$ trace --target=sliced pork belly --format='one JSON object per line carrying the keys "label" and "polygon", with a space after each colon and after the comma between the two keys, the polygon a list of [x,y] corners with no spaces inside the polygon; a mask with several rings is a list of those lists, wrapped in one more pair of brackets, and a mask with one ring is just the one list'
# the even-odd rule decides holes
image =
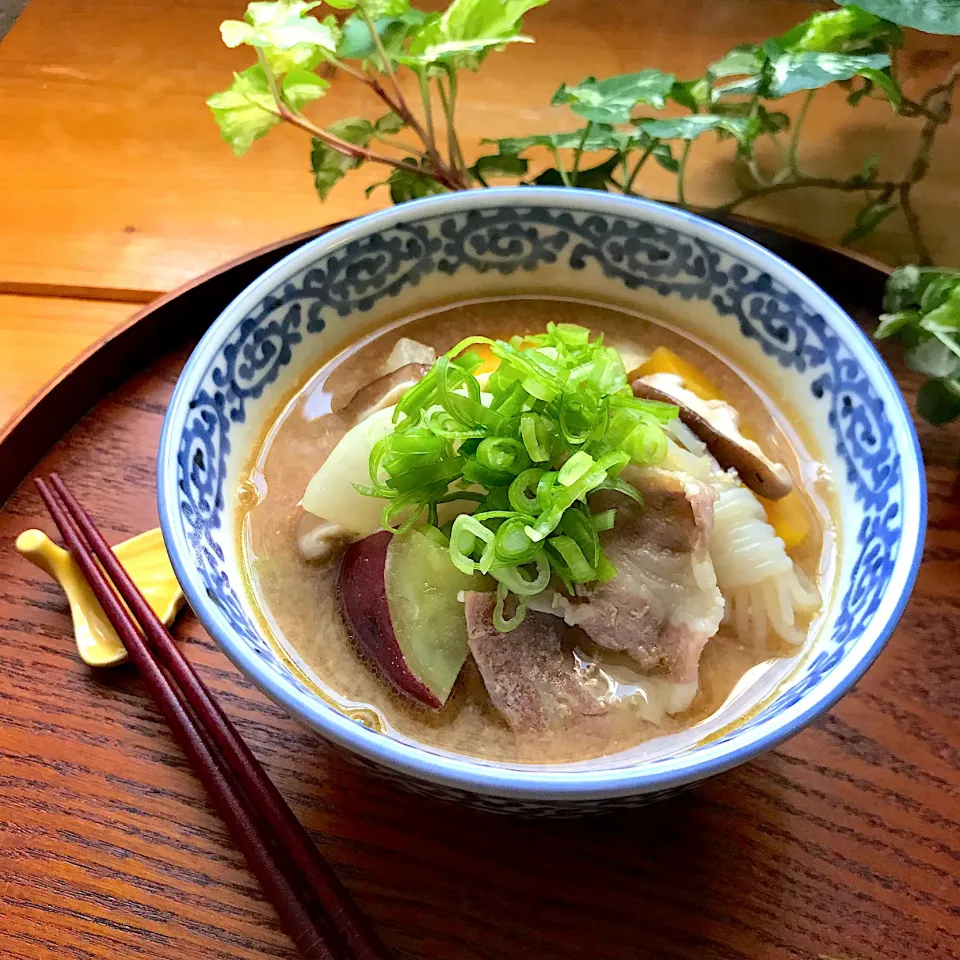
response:
{"label": "sliced pork belly", "polygon": [[575,671],[572,656],[564,654],[560,641],[567,628],[561,619],[552,615],[530,611],[521,625],[509,633],[498,632],[492,622],[496,596],[491,593],[468,592],[465,596],[465,611],[470,649],[492,702],[517,733],[542,732],[580,716],[596,715],[605,711],[605,705],[589,694]]}
{"label": "sliced pork belly", "polygon": [[628,654],[646,671],[656,670],[673,683],[695,683],[701,650],[718,629],[725,607],[717,584],[708,548],[715,494],[707,485],[663,470],[633,468],[622,475],[644,494],[643,508],[622,494],[605,490],[590,498],[593,511],[617,507],[614,529],[601,534],[602,547],[619,572],[615,578],[572,599],[557,595],[553,602],[568,624],[580,626],[599,647]]}

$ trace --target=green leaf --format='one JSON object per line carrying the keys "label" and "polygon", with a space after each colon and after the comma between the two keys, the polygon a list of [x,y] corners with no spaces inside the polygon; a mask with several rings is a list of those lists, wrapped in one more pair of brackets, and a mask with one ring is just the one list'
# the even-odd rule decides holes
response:
{"label": "green leaf", "polygon": [[352,117],[342,119],[331,124],[325,128],[331,134],[358,146],[367,147],[374,135],[375,128],[369,121],[361,117]]}
{"label": "green leaf", "polygon": [[523,177],[528,172],[528,161],[515,154],[505,153],[500,153],[493,155],[481,156],[469,170],[475,179],[485,185],[490,178],[501,177]]}
{"label": "green leaf", "polygon": [[256,65],[234,76],[234,82],[228,89],[210,96],[206,102],[210,108],[220,129],[222,138],[230,144],[236,156],[243,156],[255,140],[265,135],[272,127],[281,122],[276,112],[276,103],[270,91],[265,72],[261,66]]}
{"label": "green leaf", "polygon": [[[960,35],[960,0],[856,0],[855,6],[904,27],[909,27],[928,33],[947,35]],[[852,0],[836,0],[843,7],[854,6]]]}
{"label": "green leaf", "polygon": [[928,310],[937,306],[949,297],[954,287],[960,286],[960,270],[938,267],[920,267],[913,265],[905,265],[894,270],[886,284],[883,307],[886,312],[896,312],[908,309],[919,309]]}
{"label": "green leaf", "polygon": [[709,81],[705,77],[688,81],[675,81],[668,96],[679,104],[694,112],[710,102],[712,93]]}
{"label": "green leaf", "polygon": [[629,122],[633,108],[641,102],[662,110],[667,97],[674,87],[675,77],[655,69],[648,69],[634,73],[615,76],[598,81],[591,76],[571,88],[563,84],[553,96],[552,105],[569,105],[574,112],[590,121],[615,125]]}
{"label": "green leaf", "polygon": [[330,83],[311,71],[301,68],[294,68],[283,78],[281,87],[284,98],[293,109],[299,111],[305,104],[322,97]]}
{"label": "green leaf", "polygon": [[[434,180],[403,169],[393,169],[385,184],[389,186],[392,202],[398,204],[419,198],[448,192],[446,188]],[[407,164],[416,165],[417,161],[413,158],[406,158]]]}
{"label": "green leaf", "polygon": [[398,17],[409,9],[409,0],[326,0],[329,6],[343,10],[352,10],[357,9],[362,10],[372,21],[384,17]]}
{"label": "green leaf", "polygon": [[873,334],[874,339],[882,339],[898,334],[906,328],[919,323],[920,312],[912,310],[907,310],[894,313],[884,313],[880,315],[878,325]]}
{"label": "green leaf", "polygon": [[525,137],[516,137],[496,139],[483,139],[482,143],[496,144],[501,154],[520,154],[531,148],[540,147],[551,149],[577,149],[583,143],[583,151],[589,153],[607,149],[621,151],[639,143],[638,134],[621,132],[603,124],[593,124],[586,139],[583,139],[583,130],[561,133],[532,135]]}
{"label": "green leaf", "polygon": [[838,81],[852,79],[866,69],[880,70],[890,66],[890,58],[887,54],[852,55],[806,51],[785,53],[772,59],[772,75],[768,95],[776,99],[801,90],[817,89]]}
{"label": "green leaf", "polygon": [[880,159],[880,153],[874,153],[867,156],[863,161],[860,175],[862,180],[866,183],[870,183],[875,180],[878,172],[878,166]]}
{"label": "green leaf", "polygon": [[[360,166],[364,159],[348,156],[327,145],[324,141],[314,138],[312,142],[311,165],[316,190],[321,200],[325,200],[331,190],[343,177],[347,172]],[[362,147],[367,147],[374,134],[374,128],[365,118],[353,117],[338,121],[325,128],[332,135]]]}
{"label": "green leaf", "polygon": [[[872,95],[875,88],[879,88],[890,102],[894,112],[898,112],[902,103],[903,95],[900,86],[888,71],[875,70],[869,68],[859,71],[863,80],[863,84],[848,95],[847,100],[850,105],[856,107],[864,97]],[[881,96],[874,99],[882,99]]]}
{"label": "green leaf", "polygon": [[927,382],[920,388],[917,398],[917,412],[922,418],[935,425],[941,425],[955,420],[960,414],[960,383],[955,379],[935,379]]}
{"label": "green leaf", "polygon": [[295,0],[281,0],[271,3],[254,2],[248,5],[244,21],[228,20],[221,24],[221,36],[226,46],[231,47],[246,44],[263,50],[274,72],[280,74],[297,67],[309,68],[315,66],[325,58],[334,54],[339,38],[339,29],[332,17],[323,22],[305,14],[320,3],[306,3]]}
{"label": "green leaf", "polygon": [[954,334],[960,331],[960,285],[954,284],[943,297],[937,297],[941,302],[923,315],[920,324],[922,328],[932,333],[943,333]]}
{"label": "green leaf", "polygon": [[406,126],[406,122],[395,112],[389,112],[377,120],[374,126],[375,133],[378,135],[390,136],[400,132]]}
{"label": "green leaf", "polygon": [[407,53],[396,57],[399,62],[418,68],[440,65],[476,70],[489,51],[512,42],[533,42],[530,38],[519,35],[523,15],[532,8],[543,5],[549,0],[454,0],[441,16],[428,19],[413,36]]}
{"label": "green leaf", "polygon": [[954,351],[941,340],[932,334],[924,334],[923,338],[916,344],[908,348],[904,354],[905,363],[909,368],[927,376],[936,378],[955,377],[960,371],[960,359]]}
{"label": "green leaf", "polygon": [[645,133],[654,138],[667,140],[672,139],[692,140],[710,131],[722,130],[732,135],[741,141],[749,137],[751,124],[748,118],[713,114],[698,114],[690,116],[664,119],[641,119],[637,124]]}
{"label": "green leaf", "polygon": [[899,208],[899,203],[889,200],[877,200],[867,204],[857,214],[854,225],[843,237],[841,242],[847,244],[860,239],[870,233],[884,220]]}
{"label": "green leaf", "polygon": [[920,294],[919,290],[922,273],[921,268],[911,264],[899,267],[894,270],[886,283],[883,304],[884,310],[888,312],[899,312],[906,309],[919,306],[920,300]]}
{"label": "green leaf", "polygon": [[745,75],[750,76],[758,74],[763,64],[763,57],[758,46],[753,44],[746,44],[735,47],[721,58],[711,63],[707,68],[707,76],[711,81],[721,77]]}
{"label": "green leaf", "polygon": [[902,47],[902,34],[897,26],[857,6],[849,6],[842,9],[814,13],[811,17],[782,34],[777,40],[783,49],[790,52],[807,51],[842,53],[882,52],[889,46]]}
{"label": "green leaf", "polygon": [[[344,21],[342,28],[342,36],[337,49],[337,59],[355,59],[365,61],[376,59],[377,51],[368,24],[360,14],[354,13]],[[431,15],[415,9],[409,9],[397,17],[380,17],[375,20],[374,27],[386,52],[393,55],[399,52],[406,37],[414,30],[426,21]],[[382,65],[378,64],[378,68],[382,69]]]}

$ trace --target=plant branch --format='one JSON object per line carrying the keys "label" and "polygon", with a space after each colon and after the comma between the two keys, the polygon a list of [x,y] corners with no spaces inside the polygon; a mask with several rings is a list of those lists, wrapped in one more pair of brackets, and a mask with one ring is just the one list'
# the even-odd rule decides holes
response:
{"label": "plant branch", "polygon": [[258,58],[266,76],[269,88],[274,99],[276,110],[272,111],[283,121],[309,134],[338,152],[352,158],[380,163],[418,175],[430,178],[452,190],[462,188],[451,180],[442,169],[432,170],[415,166],[342,139],[315,125],[299,112],[294,110],[284,101],[275,76],[263,52],[258,49]]}
{"label": "plant branch", "polygon": [[579,142],[576,147],[573,155],[572,166],[572,178],[575,185],[577,183],[581,160],[585,145],[593,126],[592,121],[588,121],[584,129]]}
{"label": "plant branch", "polygon": [[572,184],[568,173],[562,161],[559,150],[556,146],[551,146],[551,150],[557,170],[560,176],[564,186],[570,187]]}
{"label": "plant branch", "polygon": [[896,181],[876,181],[869,183],[859,177],[843,180],[836,178],[803,176],[798,179],[774,184],[747,191],[730,201],[711,209],[711,213],[718,214],[730,212],[743,203],[755,198],[802,188],[818,187],[846,192],[891,188],[896,189],[900,183]]}
{"label": "plant branch", "polygon": [[449,91],[444,88],[442,78],[438,78],[437,85],[446,122],[448,143],[448,150],[451,167],[455,175],[459,177],[465,181],[465,165],[455,127],[455,102],[457,91],[454,71],[448,69],[448,77]]}
{"label": "plant branch", "polygon": [[787,165],[795,177],[800,178],[802,175],[798,165],[798,155],[800,135],[807,116],[808,110],[816,92],[815,90],[809,90],[805,97],[796,119],[787,153]]}
{"label": "plant branch", "polygon": [[900,203],[920,265],[929,265],[934,262],[923,236],[919,217],[913,205],[912,187],[926,176],[935,139],[940,127],[949,122],[952,114],[952,98],[955,86],[960,80],[960,61],[951,68],[942,82],[929,89],[921,99],[921,104],[926,111],[926,117],[919,139],[918,147],[905,177],[898,187]]}
{"label": "plant branch", "polygon": [[679,167],[677,175],[677,203],[682,207],[686,207],[685,188],[685,181],[686,165],[692,146],[693,140],[686,140],[684,146],[679,163]]}
{"label": "plant branch", "polygon": [[366,24],[375,48],[381,60],[383,72],[387,74],[394,92],[396,103],[403,106],[409,114],[409,109],[395,73],[391,59],[387,55],[374,22],[367,12],[363,4],[357,5]]}
{"label": "plant branch", "polygon": [[[627,177],[623,189],[624,194],[632,192],[633,185],[639,173],[651,155],[655,147],[655,143],[651,143],[648,147],[647,146]],[[626,167],[626,159],[624,156],[624,164]]]}
{"label": "plant branch", "polygon": [[388,93],[378,79],[370,78],[352,71],[371,87],[378,97],[412,129],[424,145],[424,152],[429,164],[433,165],[441,178],[440,182],[447,182],[454,185],[452,189],[461,189],[467,187],[464,179],[444,162],[436,146],[430,106],[429,93],[424,94],[425,76],[420,71],[420,86],[427,125],[426,131],[409,106],[403,93],[391,60],[386,52],[374,22],[361,6],[360,11],[365,21],[373,43],[382,63],[383,71],[388,77],[393,90],[393,97]]}

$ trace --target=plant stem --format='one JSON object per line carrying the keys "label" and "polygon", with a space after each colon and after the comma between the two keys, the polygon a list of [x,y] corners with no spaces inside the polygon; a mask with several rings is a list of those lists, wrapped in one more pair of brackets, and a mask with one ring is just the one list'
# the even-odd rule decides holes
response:
{"label": "plant stem", "polygon": [[412,145],[396,139],[390,136],[375,133],[373,139],[378,142],[422,159],[426,159],[426,154],[418,148]]}
{"label": "plant stem", "polygon": [[575,185],[577,183],[581,160],[586,142],[592,129],[592,121],[588,121],[584,129],[579,142],[574,152],[572,163],[572,179]]}
{"label": "plant stem", "polygon": [[[644,151],[625,180],[623,191],[625,193],[631,193],[635,180],[643,167],[654,150],[655,144],[650,144]],[[624,165],[626,170],[626,159],[624,156]]]}
{"label": "plant stem", "polygon": [[682,207],[686,207],[685,188],[685,180],[686,166],[692,145],[693,140],[686,140],[684,146],[679,163],[677,178],[677,203]]}
{"label": "plant stem", "polygon": [[569,175],[563,164],[558,148],[555,146],[551,146],[551,151],[555,161],[556,167],[564,186],[569,187],[572,185]]}
{"label": "plant stem", "polygon": [[435,168],[438,175],[435,179],[454,189],[466,188],[466,183],[445,164],[436,147],[432,122],[429,94],[424,95],[424,78],[421,72],[421,93],[423,97],[427,130],[424,129],[410,108],[404,96],[391,61],[384,48],[374,22],[361,6],[360,11],[365,21],[375,48],[381,60],[384,72],[388,77],[394,93],[392,98],[375,78],[368,78],[347,67],[349,72],[366,82],[387,106],[400,117],[416,134],[424,145],[426,158]]}
{"label": "plant stem", "polygon": [[805,96],[796,120],[787,153],[787,164],[793,175],[799,179],[802,175],[798,165],[798,153],[800,136],[811,103],[815,95],[816,90],[809,90]]}
{"label": "plant stem", "polygon": [[452,68],[447,69],[449,97],[446,105],[445,103],[448,135],[454,168],[461,176],[465,176],[465,162],[456,128],[455,112],[458,95],[458,80],[456,70]]}
{"label": "plant stem", "polygon": [[895,181],[876,181],[867,185],[858,176],[845,181],[835,178],[802,176],[798,179],[757,188],[746,192],[726,203],[711,209],[711,213],[718,214],[730,212],[743,203],[759,197],[809,187],[817,187],[847,192],[855,192],[863,190],[867,186],[871,189],[897,188],[900,184]]}
{"label": "plant stem", "polygon": [[375,24],[362,4],[357,4],[359,10],[368,28],[374,46],[381,60],[383,72],[387,74],[394,91],[395,98],[397,103],[406,107],[406,101],[396,76],[391,59],[387,56]]}
{"label": "plant stem", "polygon": [[913,205],[911,192],[914,185],[926,176],[935,139],[940,127],[949,122],[952,114],[952,100],[954,89],[960,79],[960,61],[950,69],[944,80],[927,91],[921,99],[921,105],[928,112],[920,135],[918,147],[907,173],[902,182],[898,185],[900,202],[918,260],[921,265],[929,265],[934,262],[923,236],[919,217]]}

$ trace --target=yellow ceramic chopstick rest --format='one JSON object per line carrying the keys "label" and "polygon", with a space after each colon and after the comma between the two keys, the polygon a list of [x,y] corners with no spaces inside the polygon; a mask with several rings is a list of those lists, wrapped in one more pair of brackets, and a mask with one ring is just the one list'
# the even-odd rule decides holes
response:
{"label": "yellow ceramic chopstick rest", "polygon": [[[56,545],[40,530],[32,529],[21,533],[16,542],[18,552],[58,581],[69,601],[78,650],[82,659],[91,666],[102,667],[124,662],[127,658],[126,650],[75,562],[68,552]],[[113,546],[115,554],[154,611],[168,627],[173,622],[184,601],[184,596],[170,563],[159,529],[154,529]]]}

